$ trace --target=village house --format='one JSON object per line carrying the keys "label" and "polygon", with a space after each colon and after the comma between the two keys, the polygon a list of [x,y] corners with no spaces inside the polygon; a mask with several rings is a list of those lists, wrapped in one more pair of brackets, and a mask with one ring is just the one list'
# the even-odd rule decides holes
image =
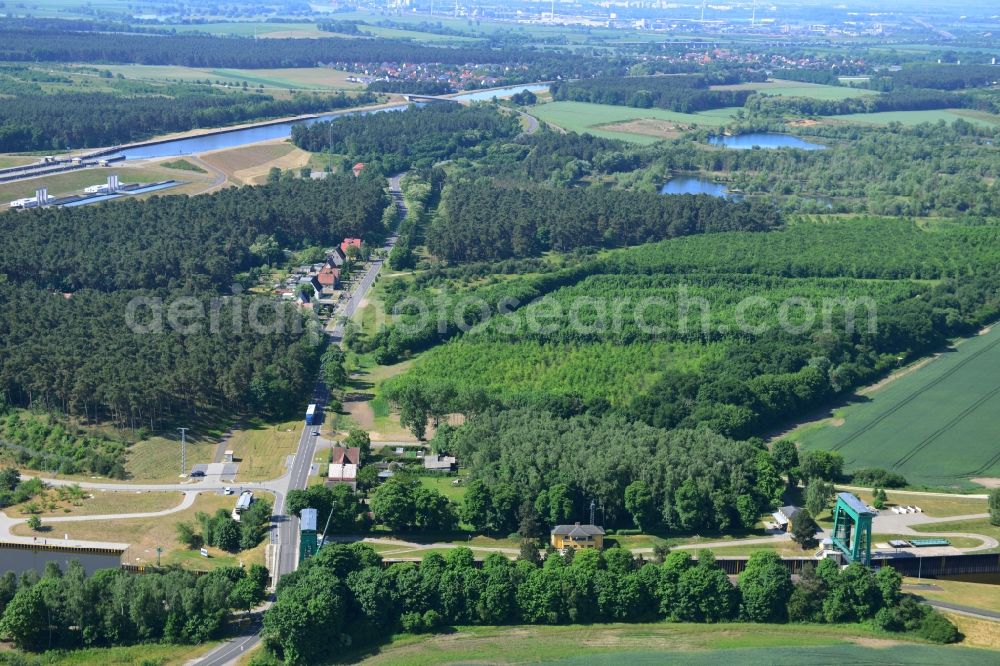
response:
{"label": "village house", "polygon": [[796,519],[802,512],[801,508],[789,505],[781,507],[775,512],[771,514],[775,524],[778,528],[787,532],[791,532]]}
{"label": "village house", "polygon": [[578,522],[572,525],[557,525],[550,532],[551,545],[558,550],[590,548],[602,549],[605,531],[602,527],[590,524],[582,524]]}
{"label": "village house", "polygon": [[425,470],[437,472],[451,472],[457,470],[457,459],[453,456],[428,455],[423,458],[423,465]]}
{"label": "village house", "polygon": [[345,238],[339,247],[346,257],[349,247],[354,247],[360,251],[362,244],[362,239],[358,238]]}

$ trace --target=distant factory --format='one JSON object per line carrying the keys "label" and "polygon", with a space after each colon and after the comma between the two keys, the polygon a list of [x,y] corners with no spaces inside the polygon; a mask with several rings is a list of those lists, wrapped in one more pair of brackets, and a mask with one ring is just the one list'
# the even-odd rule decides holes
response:
{"label": "distant factory", "polygon": [[85,188],[82,194],[75,194],[57,197],[49,196],[47,188],[37,189],[34,197],[21,198],[8,202],[11,209],[28,209],[52,206],[71,207],[84,205],[106,201],[126,196],[132,196],[170,188],[179,185],[178,181],[172,180],[143,184],[137,183],[121,184],[117,175],[111,175],[104,184],[93,185]]}

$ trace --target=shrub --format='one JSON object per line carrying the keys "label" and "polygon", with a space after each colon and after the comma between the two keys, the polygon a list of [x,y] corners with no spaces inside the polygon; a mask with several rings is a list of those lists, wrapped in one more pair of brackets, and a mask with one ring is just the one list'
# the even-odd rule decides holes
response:
{"label": "shrub", "polygon": [[955,625],[943,615],[935,610],[931,610],[925,616],[916,631],[917,635],[927,640],[938,643],[945,644],[956,642],[959,638],[959,633]]}
{"label": "shrub", "polygon": [[853,483],[857,485],[885,488],[901,488],[907,486],[907,480],[900,474],[879,468],[864,468],[858,470],[853,473],[852,478]]}

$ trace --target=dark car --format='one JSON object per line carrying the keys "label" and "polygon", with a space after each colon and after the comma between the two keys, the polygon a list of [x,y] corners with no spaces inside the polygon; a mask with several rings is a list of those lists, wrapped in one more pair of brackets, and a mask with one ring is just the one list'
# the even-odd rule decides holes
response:
{"label": "dark car", "polygon": [[198,470],[196,470],[191,472],[190,476],[193,478],[200,477],[205,477],[206,475],[204,471]]}

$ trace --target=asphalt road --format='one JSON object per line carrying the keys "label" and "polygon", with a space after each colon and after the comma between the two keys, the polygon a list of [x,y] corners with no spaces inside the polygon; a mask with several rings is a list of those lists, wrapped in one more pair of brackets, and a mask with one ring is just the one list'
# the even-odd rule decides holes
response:
{"label": "asphalt road", "polygon": [[[275,584],[284,575],[296,570],[298,561],[298,542],[299,520],[294,516],[285,514],[285,500],[289,490],[306,488],[308,482],[309,472],[315,454],[316,434],[320,427],[316,425],[304,428],[288,474],[277,482],[284,482],[282,489],[270,484],[275,496],[274,516],[278,528],[273,532],[272,541],[277,547],[276,565],[272,574]],[[195,662],[199,666],[223,666],[233,663],[261,641],[262,613],[240,635],[230,640]],[[327,330],[331,344],[340,344],[343,337],[344,323],[352,317],[375,283],[382,266],[383,260],[374,260],[355,288],[333,326]],[[401,174],[389,178],[390,192],[402,215],[406,214],[400,188]],[[322,382],[318,380],[311,402],[316,403],[320,414],[328,396],[328,390]],[[383,249],[388,253],[395,244],[398,236],[394,233],[387,239]]]}

